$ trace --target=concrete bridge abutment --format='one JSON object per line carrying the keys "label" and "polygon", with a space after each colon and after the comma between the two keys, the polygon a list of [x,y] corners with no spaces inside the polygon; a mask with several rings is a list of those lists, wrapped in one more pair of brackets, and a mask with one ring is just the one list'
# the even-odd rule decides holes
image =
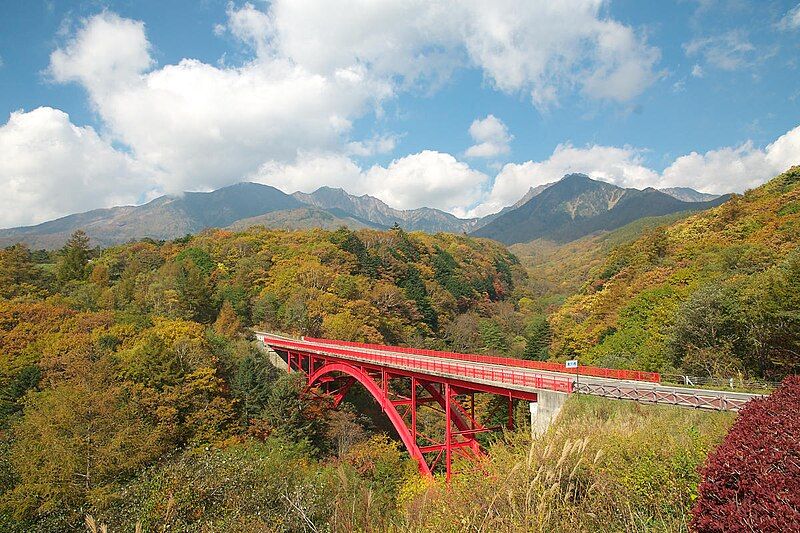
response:
{"label": "concrete bridge abutment", "polygon": [[530,402],[531,426],[532,437],[537,437],[545,433],[555,421],[560,413],[569,395],[564,393],[538,390],[537,393],[537,402]]}

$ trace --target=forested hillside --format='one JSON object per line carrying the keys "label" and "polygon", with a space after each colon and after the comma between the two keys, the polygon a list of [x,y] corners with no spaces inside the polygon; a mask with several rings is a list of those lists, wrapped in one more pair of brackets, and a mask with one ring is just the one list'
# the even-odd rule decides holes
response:
{"label": "forested hillside", "polygon": [[395,500],[400,482],[417,479],[416,467],[364,417],[350,408],[334,412],[300,394],[302,385],[294,376],[278,375],[249,340],[244,326],[354,340],[436,346],[450,346],[459,327],[469,332],[478,349],[507,349],[510,324],[523,320],[509,297],[526,276],[514,257],[496,243],[451,235],[408,234],[400,229],[388,231],[271,231],[255,228],[241,233],[215,231],[170,242],[144,241],[102,250],[89,250],[87,237],[78,232],[59,253],[32,252],[20,244],[0,251],[0,531],[75,530],[88,512],[124,531],[141,521],[146,531],[169,523],[178,531],[209,523],[222,530],[300,530],[307,519],[320,523],[337,518],[341,531],[353,524],[378,523],[396,512]]}
{"label": "forested hillside", "polygon": [[[142,526],[144,530],[299,531],[327,523],[333,531],[405,529],[441,532],[456,516],[463,527],[593,529],[602,524],[670,530],[685,528],[698,481],[697,467],[731,422],[729,417],[610,404],[599,400],[575,400],[554,434],[532,443],[523,423],[508,445],[496,444],[489,463],[457,466],[462,471],[451,490],[424,482],[400,446],[385,436],[380,415],[357,390],[337,412],[302,392],[302,379],[275,371],[248,337],[247,326],[290,333],[540,359],[578,355],[586,362],[661,370],[676,367],[724,375],[736,370],[771,377],[790,371],[797,360],[800,211],[800,173],[796,168],[764,186],[711,211],[677,221],[646,220],[549,256],[552,287],[529,277],[515,256],[497,242],[448,234],[408,233],[402,230],[275,231],[257,227],[239,232],[214,230],[172,241],[141,241],[105,249],[90,249],[87,237],[78,231],[59,252],[32,251],[21,244],[0,250],[0,531],[75,531],[89,513],[116,531]],[[569,285],[558,285],[558,264],[564,277],[587,270],[583,257],[592,264],[581,292],[547,317]],[[647,463],[639,460],[650,448],[651,434],[686,426]],[[487,470],[507,488],[501,499]],[[613,512],[622,505],[637,509],[630,517]],[[492,417],[489,404],[479,403],[479,417]],[[562,462],[569,461],[571,474],[564,476]]]}
{"label": "forested hillside", "polygon": [[588,363],[663,371],[678,368],[696,375],[729,376],[741,373],[775,379],[800,370],[800,229],[800,167],[794,167],[764,185],[722,205],[667,226],[648,230],[639,239],[616,248],[593,270],[579,294],[571,298],[549,319],[552,332],[551,354],[560,357],[578,357]]}

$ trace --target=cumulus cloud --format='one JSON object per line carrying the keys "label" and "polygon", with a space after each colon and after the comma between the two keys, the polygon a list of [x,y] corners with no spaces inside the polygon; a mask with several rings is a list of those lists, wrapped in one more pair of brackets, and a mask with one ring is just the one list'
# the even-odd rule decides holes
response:
{"label": "cumulus cloud", "polygon": [[624,187],[653,187],[660,188],[686,186],[705,192],[718,193],[740,192],[759,185],[791,166],[800,164],[800,125],[780,137],[762,150],[749,141],[734,147],[725,147],[702,154],[695,152],[679,157],[661,172],[648,167],[644,161],[644,151],[630,147],[623,148],[598,145],[579,147],[568,144],[559,145],[550,157],[542,161],[529,161],[519,164],[514,163],[506,164],[496,177],[492,188],[480,204],[467,212],[472,216],[481,216],[495,212],[515,202],[527,192],[528,188],[558,180],[566,174],[576,172]]}
{"label": "cumulus cloud", "polygon": [[83,210],[88,206],[101,207],[134,203],[141,200],[152,185],[145,170],[130,157],[116,150],[90,127],[77,127],[71,123],[68,115],[56,109],[41,107],[29,112],[18,111],[11,113],[8,122],[0,126],[0,182],[4,188],[0,199],[0,228],[35,223]]}
{"label": "cumulus cloud", "polygon": [[[391,92],[388,84],[374,79],[362,65],[337,69],[324,77],[284,58],[268,57],[255,60],[238,67],[217,67],[189,58],[153,71],[144,25],[109,13],[103,13],[85,21],[72,38],[52,54],[50,72],[57,81],[78,81],[87,88],[93,103],[114,138],[127,145],[140,162],[160,171],[162,191],[173,193],[214,188],[238,181],[265,162],[293,160],[299,151],[333,150],[341,147],[350,130],[353,119],[360,116]],[[256,43],[262,29],[251,5],[243,8],[250,15],[232,12],[230,24],[236,35]]]}
{"label": "cumulus cloud", "polygon": [[112,12],[103,12],[86,21],[76,38],[67,43],[65,47],[55,50],[50,57],[50,73],[57,82],[79,82],[97,97],[101,97],[105,92],[115,90],[124,90],[127,85],[136,81],[139,75],[153,65],[153,61],[150,55],[150,45],[145,36],[143,22],[122,18]]}
{"label": "cumulus cloud", "polygon": [[248,180],[262,183],[276,187],[287,193],[291,193],[296,191],[311,192],[323,186],[346,188],[350,192],[356,194],[363,194],[363,173],[361,168],[347,156],[336,153],[308,153],[300,152],[295,161],[289,162],[270,161],[261,165],[255,172],[248,176]]}
{"label": "cumulus cloud", "polygon": [[714,193],[737,192],[760,185],[770,178],[791,166],[800,164],[800,125],[780,137],[762,150],[749,141],[735,147],[727,147],[700,154],[695,152],[679,157],[662,173],[659,185],[663,187],[680,186],[687,186]]}
{"label": "cumulus cloud", "polygon": [[361,141],[352,141],[347,144],[346,150],[346,154],[361,157],[366,157],[378,154],[384,154],[392,152],[395,148],[399,139],[399,135],[389,134],[377,135],[369,139]]}
{"label": "cumulus cloud", "polygon": [[[626,101],[638,96],[658,78],[659,53],[636,29],[608,17],[602,0],[480,2],[468,0],[357,2],[353,0],[276,0],[264,6],[229,4],[227,21],[215,32],[229,35],[249,52],[249,60],[237,65],[212,65],[192,59],[156,66],[144,24],[106,11],[83,21],[50,56],[49,74],[55,82],[83,85],[103,125],[102,137],[90,128],[77,127],[60,111],[45,108],[13,115],[0,131],[0,180],[8,191],[0,220],[7,224],[26,223],[92,207],[129,202],[159,192],[212,189],[248,178],[274,185],[288,192],[333,184],[358,194],[371,193],[397,208],[436,207],[458,214],[491,212],[517,201],[530,186],[558,179],[565,173],[578,171],[625,186],[688,185],[714,192],[736,191],[761,181],[792,163],[798,152],[798,131],[794,129],[763,150],[750,144],[682,157],[661,173],[646,167],[642,150],[629,147],[559,145],[547,160],[505,165],[494,180],[447,153],[424,151],[395,159],[387,165],[363,168],[351,159],[394,151],[398,137],[392,134],[353,140],[352,124],[407,89],[434,89],[458,67],[479,68],[490,85],[501,91],[524,95],[542,110],[557,104],[565,93],[578,92],[592,99]],[[489,114],[469,128],[475,143],[465,154],[471,157],[493,157],[507,153],[511,135],[501,121]],[[743,39],[721,42],[734,53],[717,52],[718,42],[697,40],[685,51],[721,68],[750,60],[752,44]],[[44,197],[61,186],[70,189],[71,196]],[[127,147],[116,151],[110,142]],[[702,75],[699,64],[692,75]]]}
{"label": "cumulus cloud", "polygon": [[509,134],[508,129],[504,123],[491,114],[483,119],[476,119],[471,125],[469,129],[470,135],[475,143],[466,150],[465,155],[469,157],[483,157],[487,158],[509,153],[510,150],[509,145],[514,136]]}
{"label": "cumulus cloud", "polygon": [[400,209],[410,209],[422,207],[432,207],[459,214],[465,214],[464,206],[474,205],[482,196],[489,182],[489,177],[449,154],[428,150],[396,159],[386,166],[375,165],[367,169],[362,169],[347,157],[339,154],[300,154],[294,163],[269,163],[262,166],[250,179],[274,186],[286,192],[301,191],[310,192],[324,185],[344,188],[352,194],[369,194],[379,198],[391,206]]}
{"label": "cumulus cloud", "polygon": [[365,189],[395,207],[406,209],[424,206],[433,207],[457,214],[464,214],[464,206],[472,205],[480,199],[489,180],[488,176],[470,167],[449,154],[426,150],[419,153],[410,155],[394,160],[386,167],[374,166],[367,171],[364,180]]}
{"label": "cumulus cloud", "polygon": [[[391,135],[360,140],[351,138],[353,122],[371,112],[380,113],[382,103],[413,87],[434,88],[457,68],[467,66],[481,68],[487,80],[499,90],[529,95],[534,104],[544,107],[556,104],[561,93],[578,90],[595,99],[625,100],[640,94],[656,77],[654,70],[659,54],[632,28],[603,15],[601,0],[573,0],[555,4],[543,1],[500,3],[413,0],[366,3],[349,0],[277,0],[265,6],[228,4],[227,21],[214,32],[231,36],[252,53],[250,60],[238,65],[212,65],[193,59],[157,66],[144,23],[105,10],[63,33],[64,42],[51,54],[48,72],[53,81],[83,85],[110,141],[127,148],[124,157],[134,161],[155,179],[154,189],[166,193],[217,188],[240,180],[245,176],[309,159],[308,153],[363,157],[393,151],[398,137]],[[431,193],[436,195],[441,168],[462,168],[459,175],[475,177],[450,155],[425,152],[394,161],[394,172],[384,176],[400,190],[387,194],[403,205],[413,205],[414,194],[403,189],[407,182],[388,179],[401,171],[418,180],[425,174],[411,163],[430,162]],[[469,153],[476,156],[507,153],[508,133],[482,132],[476,125],[476,145]],[[457,205],[435,199],[436,205]],[[417,182],[418,191],[429,190]]]}
{"label": "cumulus cloud", "polygon": [[599,0],[572,0],[560,2],[537,0],[522,2],[507,0],[492,2],[441,0],[411,0],[363,3],[345,0],[323,1],[299,0],[280,0],[272,3],[269,10],[274,27],[273,47],[276,52],[316,72],[326,72],[356,63],[369,66],[371,72],[401,77],[404,84],[443,79],[459,64],[476,65],[496,88],[509,93],[528,93],[534,104],[544,108],[557,102],[559,93],[577,88],[589,97],[622,101],[634,98],[658,78],[655,68],[661,54],[632,28],[602,15],[603,2]]}
{"label": "cumulus cloud", "polygon": [[481,216],[496,212],[520,199],[530,187],[557,181],[566,174],[577,172],[584,173],[596,178],[623,186],[640,186],[653,183],[657,180],[657,174],[643,165],[643,157],[640,151],[630,147],[622,148],[596,145],[585,147],[576,147],[567,143],[558,145],[551,156],[547,160],[505,164],[497,176],[491,190],[483,202],[471,211],[472,215]]}

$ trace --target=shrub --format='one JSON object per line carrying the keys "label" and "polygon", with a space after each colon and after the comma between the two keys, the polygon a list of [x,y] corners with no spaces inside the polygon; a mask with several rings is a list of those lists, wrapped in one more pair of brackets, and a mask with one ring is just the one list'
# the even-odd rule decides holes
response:
{"label": "shrub", "polygon": [[800,529],[800,376],[790,376],[785,379],[779,389],[766,399],[754,400],[748,403],[721,445],[710,455],[702,472],[703,479],[699,488],[699,497],[693,509],[692,527],[699,532],[746,531],[796,531]]}

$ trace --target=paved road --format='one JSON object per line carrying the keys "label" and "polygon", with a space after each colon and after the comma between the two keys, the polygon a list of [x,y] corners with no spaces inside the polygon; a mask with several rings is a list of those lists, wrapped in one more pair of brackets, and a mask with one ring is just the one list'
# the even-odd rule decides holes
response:
{"label": "paved road", "polygon": [[[266,334],[270,339],[304,343],[308,348],[321,351],[345,349],[354,355],[336,355],[345,359],[360,360],[356,354],[395,357],[399,360],[408,361],[409,369],[418,369],[423,365],[431,368],[444,362],[454,364],[441,368],[441,373],[449,376],[489,383],[494,379],[505,388],[536,392],[537,386],[531,386],[536,378],[549,378],[555,382],[569,381],[573,391],[593,395],[651,403],[666,404],[705,409],[738,411],[746,402],[761,395],[738,392],[673,386],[648,382],[586,376],[540,370],[489,363],[455,360],[434,356],[409,354],[391,351],[391,346],[384,349],[350,348],[334,343],[329,344],[319,340],[311,342],[260,332],[255,332],[260,339]],[[508,378],[509,371],[515,375],[512,383]],[[461,368],[472,377],[463,377]],[[545,386],[540,389],[553,390],[554,386]],[[387,365],[402,368],[403,364],[392,364]],[[519,374],[527,379],[518,379]]]}

